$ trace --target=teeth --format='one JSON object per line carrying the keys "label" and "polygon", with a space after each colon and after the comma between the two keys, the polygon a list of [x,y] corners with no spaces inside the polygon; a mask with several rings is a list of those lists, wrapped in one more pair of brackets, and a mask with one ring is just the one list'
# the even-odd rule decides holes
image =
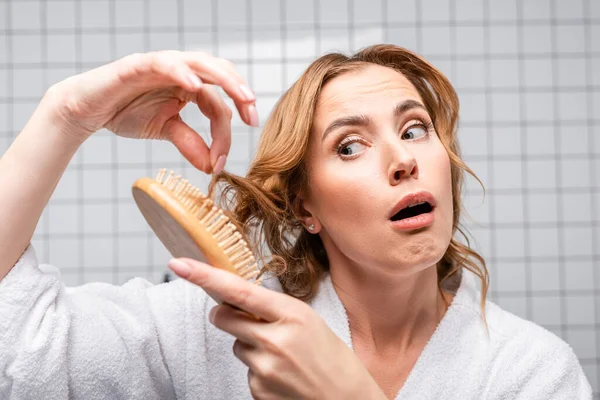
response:
{"label": "teeth", "polygon": [[423,202],[418,203],[411,205],[407,206],[407,208],[409,208],[424,204],[426,203],[425,201]]}

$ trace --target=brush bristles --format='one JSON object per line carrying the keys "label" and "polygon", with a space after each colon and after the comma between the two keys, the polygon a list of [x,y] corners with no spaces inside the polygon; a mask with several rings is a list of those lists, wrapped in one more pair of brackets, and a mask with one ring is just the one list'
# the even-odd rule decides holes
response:
{"label": "brush bristles", "polygon": [[[246,280],[255,279],[258,274],[257,266],[254,256],[236,227],[222,211],[214,205],[213,201],[206,196],[185,179],[171,171],[167,173],[167,169],[161,169],[155,180],[169,190],[180,203],[187,209],[205,226],[207,231],[212,234],[219,246],[227,256],[239,275]],[[258,279],[254,283],[261,283]]]}

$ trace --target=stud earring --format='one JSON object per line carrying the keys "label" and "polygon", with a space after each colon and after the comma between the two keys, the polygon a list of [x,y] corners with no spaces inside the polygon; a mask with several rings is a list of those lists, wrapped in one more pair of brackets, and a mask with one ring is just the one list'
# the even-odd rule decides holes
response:
{"label": "stud earring", "polygon": [[315,229],[315,225],[314,224],[310,224],[308,227],[309,230],[312,231]]}

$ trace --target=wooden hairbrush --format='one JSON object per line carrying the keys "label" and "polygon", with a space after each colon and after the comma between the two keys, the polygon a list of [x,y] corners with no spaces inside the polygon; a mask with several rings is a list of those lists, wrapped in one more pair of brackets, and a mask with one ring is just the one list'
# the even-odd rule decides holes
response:
{"label": "wooden hairbrush", "polygon": [[137,180],[132,187],[133,196],[139,209],[154,232],[173,257],[186,257],[205,262],[213,266],[234,273],[247,280],[253,280],[257,285],[261,282],[256,278],[259,272],[252,252],[240,231],[214,202],[186,180],[162,168],[155,179],[145,177]]}

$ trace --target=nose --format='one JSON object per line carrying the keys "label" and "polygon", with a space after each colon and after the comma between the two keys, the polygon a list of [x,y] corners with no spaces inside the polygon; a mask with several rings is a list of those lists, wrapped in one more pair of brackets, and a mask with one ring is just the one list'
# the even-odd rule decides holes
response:
{"label": "nose", "polygon": [[389,173],[388,173],[390,184],[393,186],[398,185],[403,180],[411,177],[417,180],[419,171],[416,159],[411,151],[402,143],[396,143],[390,147],[390,154]]}

